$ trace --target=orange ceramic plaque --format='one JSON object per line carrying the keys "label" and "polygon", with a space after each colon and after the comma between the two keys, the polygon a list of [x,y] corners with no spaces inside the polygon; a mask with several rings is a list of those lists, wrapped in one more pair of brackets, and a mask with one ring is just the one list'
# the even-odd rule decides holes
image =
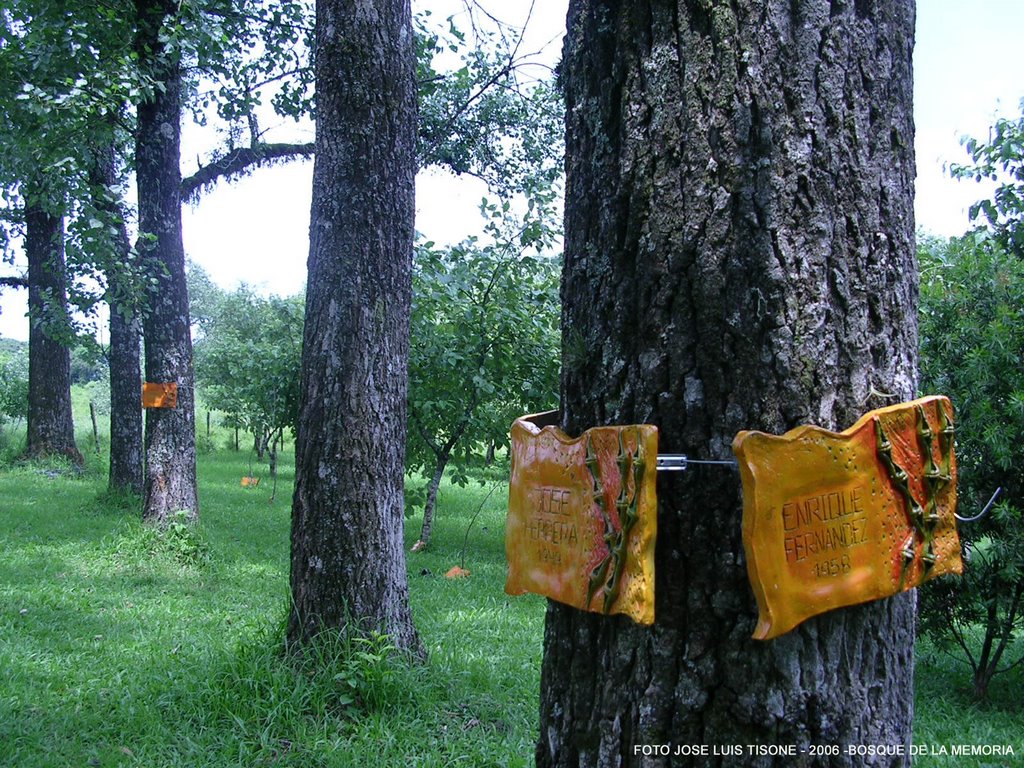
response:
{"label": "orange ceramic plaque", "polygon": [[177,399],[177,383],[155,383],[147,382],[143,384],[142,398],[143,408],[175,408]]}
{"label": "orange ceramic plaque", "polygon": [[593,428],[574,440],[554,426],[541,426],[552,414],[522,417],[513,424],[510,492],[506,534],[506,551],[509,569],[505,590],[509,594],[537,593],[580,609],[606,613],[625,613],[638,623],[651,624],[654,619],[654,546],[656,530],[656,490],[657,429],[650,425]]}
{"label": "orange ceramic plaque", "polygon": [[953,413],[946,397],[929,397],[869,412],[847,431],[836,433],[812,426],[799,427],[780,437],[757,432],[740,432],[732,444],[739,461],[744,497],[743,534],[749,577],[759,606],[759,621],[753,637],[764,640],[783,634],[811,616],[836,608],[891,596],[941,574],[962,572],[960,546],[955,524],[956,466],[953,451]]}

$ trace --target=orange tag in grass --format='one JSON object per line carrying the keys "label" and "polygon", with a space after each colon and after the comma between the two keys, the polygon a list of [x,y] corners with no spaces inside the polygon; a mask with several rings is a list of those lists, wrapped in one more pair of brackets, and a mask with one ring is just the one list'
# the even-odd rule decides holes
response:
{"label": "orange tag in grass", "polygon": [[764,640],[784,634],[809,617],[837,608],[889,597],[941,574],[962,572],[961,552],[954,516],[956,500],[956,465],[953,453],[953,413],[946,397],[930,397],[871,411],[842,433],[805,425],[779,436],[747,431],[738,433],[733,443],[743,483],[743,537],[749,577],[760,610],[754,638]]}
{"label": "orange tag in grass", "polygon": [[626,614],[638,623],[651,624],[654,620],[654,546],[656,530],[656,493],[657,428],[647,425],[596,427],[573,440],[555,426],[541,426],[552,413],[520,418],[512,426],[512,464],[506,532],[507,578],[505,591],[513,596],[530,591],[586,611]]}

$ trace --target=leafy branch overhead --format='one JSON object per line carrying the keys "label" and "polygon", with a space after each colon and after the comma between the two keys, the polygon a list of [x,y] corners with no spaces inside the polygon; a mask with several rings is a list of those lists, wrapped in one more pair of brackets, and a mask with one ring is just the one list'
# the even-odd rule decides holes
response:
{"label": "leafy branch overhead", "polygon": [[971,162],[962,164],[954,163],[950,165],[950,173],[954,178],[992,181],[997,184],[991,199],[983,199],[970,206],[969,213],[971,220],[988,226],[1003,246],[1018,254],[1024,254],[1024,100],[1021,101],[1021,116],[1011,119],[998,119],[991,128],[988,142],[966,137],[963,142]]}
{"label": "leafy branch overhead", "polygon": [[[419,96],[418,167],[438,167],[479,178],[501,196],[528,190],[541,174],[549,184],[561,174],[562,107],[547,68],[539,63],[535,52],[521,51],[522,29],[514,29],[473,7],[467,18],[471,31],[462,31],[453,16],[439,22],[428,9],[414,15]],[[267,141],[267,123],[290,124],[308,136],[315,114],[309,34],[312,10],[307,3],[290,2],[263,9],[260,4],[241,16],[218,18],[219,36],[229,35],[233,44],[224,61],[198,66],[192,108],[200,125],[213,125],[211,110],[217,118],[215,127],[222,142],[183,183],[183,199],[192,200],[219,181],[235,179],[269,163],[313,156],[312,141]],[[275,136],[284,130],[277,125]]]}

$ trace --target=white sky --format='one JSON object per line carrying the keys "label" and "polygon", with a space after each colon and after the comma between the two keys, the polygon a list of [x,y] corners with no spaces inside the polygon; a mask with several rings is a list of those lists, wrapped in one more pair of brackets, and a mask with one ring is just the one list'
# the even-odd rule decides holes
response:
{"label": "white sky", "polygon": [[[950,180],[943,165],[967,159],[959,141],[964,134],[984,138],[995,118],[1020,115],[1019,104],[1024,95],[1024,68],[1020,63],[1020,38],[1024,25],[1024,4],[1019,0],[918,0],[915,60],[915,108],[917,161],[916,214],[918,228],[939,235],[959,235],[968,228],[967,207],[988,192],[974,183]],[[204,196],[198,206],[184,206],[183,221],[186,252],[224,288],[233,290],[241,281],[268,292],[286,295],[299,291],[304,285],[307,254],[312,161],[261,170],[240,182],[220,186]],[[476,207],[484,190],[475,180],[458,180],[433,172],[420,175],[417,185],[417,229],[439,242],[459,240],[473,232],[477,224]],[[559,57],[567,0],[537,0],[525,49],[532,51],[546,47],[545,55],[551,62]],[[5,290],[0,296],[0,336],[27,339],[25,290]],[[524,19],[530,0],[505,0],[500,4],[502,18],[513,23]],[[414,7],[431,6],[440,19],[462,6],[459,0],[414,0]],[[292,128],[286,141],[312,141],[312,131],[297,136]],[[195,166],[187,148],[182,155],[186,174]],[[0,264],[0,274],[12,273],[9,266]]]}

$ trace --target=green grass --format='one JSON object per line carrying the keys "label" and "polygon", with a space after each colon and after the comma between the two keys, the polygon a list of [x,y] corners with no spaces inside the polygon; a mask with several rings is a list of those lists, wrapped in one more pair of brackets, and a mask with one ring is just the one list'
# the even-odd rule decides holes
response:
{"label": "green grass", "polygon": [[427,664],[409,667],[390,658],[385,649],[336,640],[320,650],[321,662],[300,670],[280,657],[282,625],[287,603],[292,456],[284,455],[276,503],[271,504],[265,466],[255,468],[264,481],[252,491],[239,486],[249,467],[247,453],[222,450],[200,457],[201,529],[169,543],[136,521],[136,505],[104,497],[104,456],[90,459],[85,473],[27,464],[0,469],[0,691],[0,765],[27,766],[369,766],[532,765],[539,679],[543,600],[504,596],[503,495],[493,494],[471,530],[466,562],[470,579],[446,580],[443,573],[458,562],[466,527],[486,493],[485,488],[442,489],[434,541],[429,552],[409,556],[409,575],[415,622],[429,653]]}
{"label": "green grass", "polygon": [[[212,439],[218,450],[200,455],[201,528],[168,541],[138,523],[138,501],[105,495],[106,454],[94,455],[86,403],[78,431],[87,469],[25,464],[0,466],[0,724],[0,766],[531,766],[536,733],[544,600],[534,597],[510,598],[504,595],[504,492],[494,492],[469,530],[464,563],[461,551],[469,524],[489,488],[442,486],[431,549],[407,558],[414,619],[428,653],[427,664],[411,666],[396,662],[381,643],[329,638],[304,668],[281,659],[282,626],[287,604],[292,454],[282,456],[277,500],[273,503],[265,465],[256,464],[248,450],[228,451],[229,432],[215,427]],[[986,706],[970,701],[968,671],[922,642],[918,649],[914,744],[926,750],[957,744],[1013,744],[1016,759],[921,755],[914,766],[1009,766],[1024,763],[1023,669],[996,679]],[[254,490],[240,487],[250,463],[263,482]],[[471,571],[469,579],[447,580],[443,574],[460,563]],[[416,540],[420,519],[408,520],[407,548]],[[106,426],[101,416],[100,446],[106,448]]]}
{"label": "green grass", "polygon": [[[916,652],[914,744],[925,750],[914,762],[915,767],[932,768],[948,767],[989,768],[1024,765],[1024,669],[1020,666],[994,678],[990,687],[988,700],[983,703],[974,701],[971,694],[971,675],[969,667],[962,661],[939,651],[925,637],[918,640]],[[941,746],[951,753],[951,745],[1010,745],[1016,754],[1012,757],[980,756],[955,756],[941,753]]]}

